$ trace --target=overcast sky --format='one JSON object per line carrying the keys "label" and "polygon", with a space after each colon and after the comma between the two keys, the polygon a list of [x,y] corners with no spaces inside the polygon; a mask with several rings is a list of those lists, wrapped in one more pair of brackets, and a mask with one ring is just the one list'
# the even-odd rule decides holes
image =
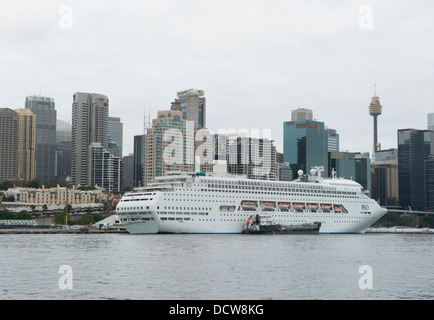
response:
{"label": "overcast sky", "polygon": [[376,85],[384,113],[379,118],[378,139],[384,149],[396,147],[397,128],[426,129],[428,112],[434,112],[434,0],[403,1],[347,1],[237,0],[79,1],[39,1],[1,0],[0,7],[0,107],[23,108],[26,95],[41,95],[55,98],[58,119],[70,121],[73,92],[81,91],[108,95],[110,102],[110,116],[119,116],[124,124],[124,156],[133,151],[133,135],[143,134],[143,119],[146,107],[154,118],[158,110],[167,110],[179,90],[194,88],[204,90],[207,101],[207,127],[215,132],[221,129],[270,130],[279,152],[283,150],[283,122],[291,119],[291,110],[298,108],[313,109],[314,118],[339,132],[341,151],[372,152],[373,122],[367,110]]}

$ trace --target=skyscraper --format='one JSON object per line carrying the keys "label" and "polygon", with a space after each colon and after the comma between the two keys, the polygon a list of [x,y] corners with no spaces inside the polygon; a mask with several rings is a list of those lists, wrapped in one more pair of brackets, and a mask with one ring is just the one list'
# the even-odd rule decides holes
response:
{"label": "skyscraper", "polygon": [[17,171],[18,149],[18,114],[13,110],[9,108],[0,108],[0,182],[7,180],[13,180],[17,178]]}
{"label": "skyscraper", "polygon": [[427,129],[430,130],[434,131],[434,113],[428,113],[427,116]]}
{"label": "skyscraper", "polygon": [[128,187],[134,187],[134,155],[135,154],[131,153],[127,156],[122,157],[122,170],[123,174],[122,179],[122,186],[123,188]]}
{"label": "skyscraper", "polygon": [[326,132],[328,139],[328,151],[331,152],[336,151],[334,152],[339,152],[339,135],[336,130],[337,129],[332,129],[326,128]]}
{"label": "skyscraper", "polygon": [[61,120],[57,120],[56,125],[56,139],[57,143],[56,152],[56,178],[65,180],[71,177],[71,147],[72,145],[71,140],[71,136],[72,126],[67,122]]}
{"label": "skyscraper", "polygon": [[234,136],[235,137],[228,137],[227,142],[228,157],[229,161],[227,166],[229,174],[244,175],[249,179],[264,180],[271,180],[275,181],[279,180],[279,169],[277,161],[277,154],[276,149],[271,140],[264,138],[258,138]]}
{"label": "skyscraper", "polygon": [[123,147],[123,123],[122,123],[120,118],[118,117],[108,117],[108,129],[109,139],[111,138],[115,143],[118,149],[118,154],[121,158],[123,155],[122,151]]}
{"label": "skyscraper", "polygon": [[134,187],[139,187],[143,185],[143,145],[144,135],[137,135],[134,138]]}
{"label": "skyscraper", "polygon": [[157,112],[157,119],[153,119],[152,128],[148,129],[143,138],[144,157],[143,162],[143,185],[145,186],[149,183],[154,182],[155,177],[164,175],[169,171],[192,171],[194,168],[194,162],[192,157],[193,153],[193,140],[189,138],[189,133],[186,131],[194,131],[186,126],[193,123],[182,119],[182,112],[177,110],[168,110]]}
{"label": "skyscraper", "polygon": [[301,108],[297,108],[299,109],[292,110],[291,117],[291,121],[312,120],[313,120],[313,111],[309,109]]}
{"label": "skyscraper", "polygon": [[190,89],[177,92],[178,100],[176,101],[176,105],[181,105],[182,113],[182,118],[188,121],[194,121],[194,130],[202,129],[206,128],[206,99],[204,96],[204,91],[202,90]]}
{"label": "skyscraper", "polygon": [[17,160],[17,180],[29,181],[35,179],[36,147],[36,122],[37,124],[36,116],[30,109],[16,109],[15,111],[18,116],[18,140],[17,153],[18,151]]}
{"label": "skyscraper", "polygon": [[399,192],[399,205],[406,208],[410,207],[414,210],[426,210],[426,195],[427,191],[426,184],[427,161],[430,160],[431,148],[431,141],[433,132],[429,130],[407,129],[398,129],[398,170]]}
{"label": "skyscraper", "polygon": [[399,206],[399,195],[398,188],[399,190],[398,175],[398,149],[389,149],[385,150],[377,151],[376,156],[376,161],[372,163],[371,169],[372,175],[372,188],[371,198],[376,199],[381,206]]}
{"label": "skyscraper", "polygon": [[88,180],[87,185],[97,186],[110,192],[113,191],[121,191],[122,187],[122,174],[123,167],[122,158],[113,155],[105,148],[104,148],[100,142],[92,142],[89,147],[88,160],[89,163],[88,168]]}
{"label": "skyscraper", "polygon": [[53,98],[37,96],[27,96],[25,103],[25,108],[31,110],[36,116],[36,170],[35,175],[39,182],[43,184],[44,183],[55,178],[55,169],[56,165],[55,161],[56,145],[56,124],[57,112],[55,109],[55,103]]}
{"label": "skyscraper", "polygon": [[284,139],[283,143],[284,153],[284,162],[289,163],[294,174],[294,178],[298,177],[297,172],[301,169],[304,173],[308,173],[313,167],[320,166],[324,167],[324,172],[329,173],[328,162],[328,138],[325,131],[323,122],[305,120],[300,121],[291,121],[283,123]]}
{"label": "skyscraper", "polygon": [[72,114],[72,138],[71,167],[72,183],[76,185],[86,185],[90,183],[91,175],[89,163],[89,148],[92,143],[100,143],[102,148],[108,148],[108,124],[109,102],[107,96],[93,93],[84,93],[78,92],[73,95]]}

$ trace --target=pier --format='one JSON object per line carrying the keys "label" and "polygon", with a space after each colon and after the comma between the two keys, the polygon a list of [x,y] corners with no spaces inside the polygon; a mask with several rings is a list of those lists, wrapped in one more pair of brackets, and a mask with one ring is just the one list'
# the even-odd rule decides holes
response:
{"label": "pier", "polygon": [[89,229],[85,230],[81,229],[68,229],[46,228],[11,228],[7,229],[3,227],[0,231],[0,235],[3,234],[94,234],[117,233],[128,233],[127,231],[122,229],[118,230],[105,230]]}
{"label": "pier", "polygon": [[388,227],[370,228],[366,230],[367,235],[368,234],[385,234],[383,233],[390,234],[434,234],[434,229],[430,228],[413,228],[402,226],[397,226],[395,227]]}

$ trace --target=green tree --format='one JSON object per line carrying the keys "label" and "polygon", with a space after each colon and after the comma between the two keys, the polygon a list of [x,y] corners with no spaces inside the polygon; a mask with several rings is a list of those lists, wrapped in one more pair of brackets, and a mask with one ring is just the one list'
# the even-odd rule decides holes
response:
{"label": "green tree", "polygon": [[83,214],[85,215],[81,215],[77,220],[75,220],[73,224],[82,225],[87,225],[91,223],[93,224],[99,221],[104,219],[104,217],[100,215],[94,214]]}
{"label": "green tree", "polygon": [[27,188],[32,188],[39,189],[41,186],[40,182],[38,181],[40,180],[34,179],[32,180],[27,182],[26,185]]}
{"label": "green tree", "polygon": [[60,212],[54,216],[54,223],[60,225],[64,225],[66,222],[66,217],[68,217],[68,224],[70,224],[70,215],[65,212]]}
{"label": "green tree", "polygon": [[32,219],[32,215],[30,214],[25,210],[22,211],[18,213],[9,212],[5,210],[4,211],[0,211],[0,220],[30,220]]}
{"label": "green tree", "polygon": [[85,191],[92,190],[96,190],[96,186],[79,186],[75,189]]}
{"label": "green tree", "polygon": [[14,186],[12,182],[10,181],[4,180],[6,181],[0,182],[0,190],[8,190],[9,188],[13,188]]}

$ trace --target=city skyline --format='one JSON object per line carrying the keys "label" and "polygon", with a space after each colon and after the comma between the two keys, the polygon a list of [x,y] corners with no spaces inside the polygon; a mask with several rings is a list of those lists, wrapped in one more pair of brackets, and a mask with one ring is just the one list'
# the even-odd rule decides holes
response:
{"label": "city skyline", "polygon": [[[205,3],[193,1],[146,3],[131,1],[124,6],[111,2],[67,2],[64,6],[46,1],[37,2],[18,1],[0,5],[3,18],[0,24],[4,37],[0,45],[0,86],[6,89],[2,96],[1,107],[23,108],[25,96],[40,95],[54,98],[59,120],[70,121],[73,92],[98,92],[110,98],[110,116],[119,117],[124,124],[124,156],[133,151],[134,136],[143,133],[143,118],[150,108],[151,119],[176,98],[177,91],[192,88],[205,89],[207,100],[207,128],[217,133],[218,129],[270,129],[278,151],[283,152],[283,137],[282,122],[291,120],[291,110],[299,108],[313,109],[316,119],[340,133],[340,150],[372,152],[372,119],[367,109],[376,89],[384,110],[378,120],[378,141],[384,149],[397,147],[396,130],[400,128],[426,129],[427,114],[433,111],[434,92],[431,72],[434,47],[428,40],[433,31],[430,12],[434,5],[430,2],[385,1],[380,4],[358,1],[350,3],[305,4],[295,1],[274,1],[267,3],[256,1],[232,3]],[[220,23],[224,15],[226,23]]]}

